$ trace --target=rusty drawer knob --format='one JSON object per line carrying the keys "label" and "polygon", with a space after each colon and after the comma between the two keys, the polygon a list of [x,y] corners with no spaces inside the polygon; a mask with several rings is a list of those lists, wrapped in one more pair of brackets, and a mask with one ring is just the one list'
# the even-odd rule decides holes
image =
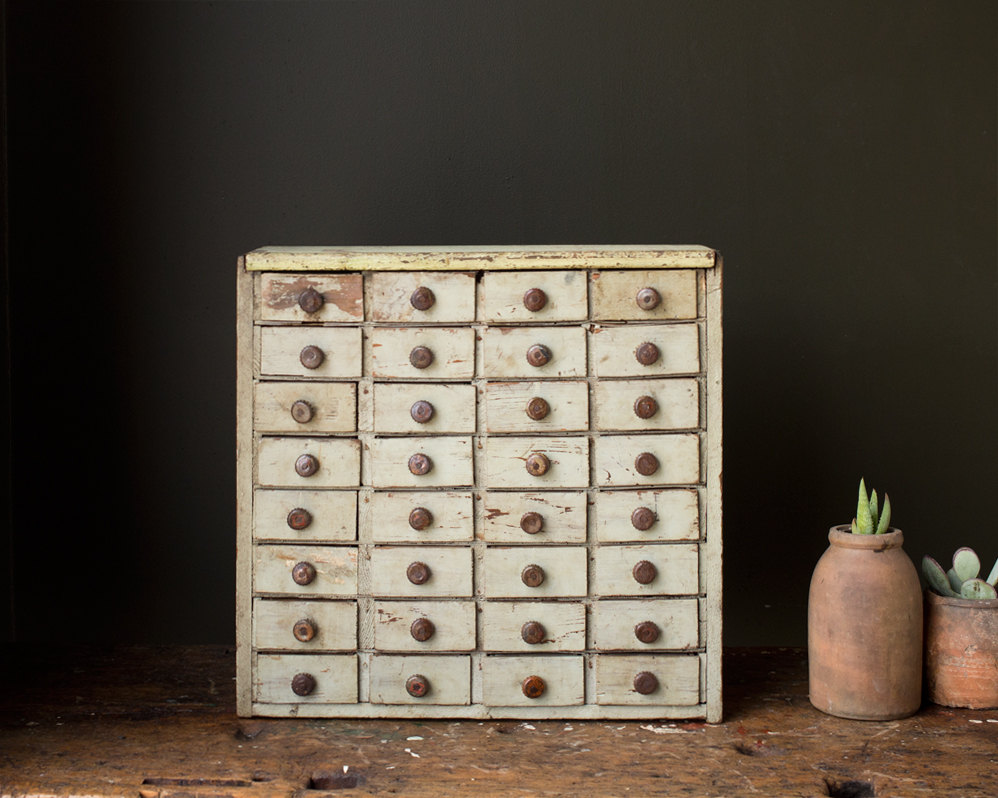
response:
{"label": "rusty drawer knob", "polygon": [[656,289],[650,287],[646,287],[639,290],[636,295],[636,303],[639,308],[643,310],[649,311],[658,307],[661,302],[661,297],[659,293]]}
{"label": "rusty drawer knob", "polygon": [[430,687],[428,679],[424,675],[417,674],[411,676],[406,680],[405,687],[408,694],[415,698],[423,698],[429,693]]}
{"label": "rusty drawer knob", "polygon": [[636,471],[643,476],[650,476],[656,473],[659,468],[659,462],[656,456],[649,452],[643,452],[635,458],[634,465]]}
{"label": "rusty drawer knob", "polygon": [[545,572],[541,566],[534,564],[530,564],[523,569],[521,573],[521,581],[528,587],[535,588],[540,586],[544,582],[545,576]]}
{"label": "rusty drawer knob", "polygon": [[549,403],[544,399],[540,397],[533,397],[528,402],[526,408],[526,414],[533,420],[542,420],[549,414],[550,410]]}
{"label": "rusty drawer knob", "polygon": [[657,569],[654,564],[646,560],[642,560],[635,564],[632,570],[633,579],[640,584],[647,585],[654,581],[657,576]]}
{"label": "rusty drawer knob", "polygon": [[411,456],[408,461],[408,469],[413,475],[422,476],[427,474],[431,471],[433,466],[431,458],[427,455],[423,453],[416,453]]}
{"label": "rusty drawer knob", "polygon": [[429,581],[431,575],[431,571],[428,565],[422,562],[417,561],[412,563],[407,567],[406,574],[409,581],[415,585],[422,585]]}
{"label": "rusty drawer knob", "polygon": [[544,627],[541,623],[534,621],[528,621],[521,626],[521,637],[526,644],[534,645],[542,643],[546,637],[546,631]]}
{"label": "rusty drawer knob", "polygon": [[550,462],[546,455],[539,453],[535,453],[530,455],[526,458],[525,465],[527,472],[533,476],[542,476],[547,473],[550,467]]}
{"label": "rusty drawer knob", "polygon": [[415,422],[420,424],[424,424],[430,421],[434,414],[434,407],[430,402],[423,400],[419,400],[412,404],[410,411],[410,415]]}
{"label": "rusty drawer knob", "polygon": [[645,342],[640,345],[635,352],[635,356],[637,360],[641,365],[648,366],[652,365],[658,361],[660,356],[659,348],[653,343],[649,342]]}
{"label": "rusty drawer knob", "polygon": [[409,515],[408,522],[411,528],[418,531],[428,528],[433,523],[433,515],[428,509],[421,507],[417,507],[412,510]]}
{"label": "rusty drawer knob", "polygon": [[546,346],[539,344],[535,344],[528,348],[526,355],[526,359],[529,365],[533,367],[540,367],[546,365],[551,359],[551,352]]}
{"label": "rusty drawer knob", "polygon": [[426,311],[434,305],[435,301],[435,296],[433,292],[430,288],[424,286],[420,286],[410,295],[410,302],[413,308],[420,311]]}
{"label": "rusty drawer knob", "polygon": [[646,531],[652,527],[657,519],[656,515],[650,508],[644,507],[638,507],[631,513],[631,523],[634,528],[639,531]]}
{"label": "rusty drawer knob", "polygon": [[316,369],[324,362],[325,356],[323,350],[314,345],[307,345],[301,351],[299,357],[301,364],[308,369]]}
{"label": "rusty drawer knob", "polygon": [[308,510],[301,508],[294,508],[288,513],[287,520],[287,525],[292,529],[298,531],[306,529],[311,523],[313,519],[311,514]]}
{"label": "rusty drawer knob", "polygon": [[291,406],[291,417],[298,423],[303,424],[311,421],[314,415],[314,409],[308,401],[300,399],[294,402]]}
{"label": "rusty drawer knob", "polygon": [[655,692],[659,686],[658,678],[651,672],[643,671],[635,675],[633,682],[634,690],[638,693],[644,695],[648,695]]}
{"label": "rusty drawer knob", "polygon": [[299,305],[304,312],[309,314],[313,314],[319,311],[322,307],[324,303],[324,298],[322,294],[313,287],[309,287],[300,294],[298,301]]}
{"label": "rusty drawer knob", "polygon": [[634,414],[641,419],[649,419],[657,414],[659,407],[657,402],[653,397],[645,395],[638,398],[634,404]]}
{"label": "rusty drawer knob", "polygon": [[309,477],[315,474],[319,469],[319,461],[314,455],[308,454],[303,454],[297,458],[295,465],[295,470],[298,475],[302,477]]}
{"label": "rusty drawer knob", "polygon": [[644,621],[637,624],[634,628],[635,637],[641,642],[647,644],[651,644],[657,641],[660,635],[660,629],[653,621]]}
{"label": "rusty drawer knob", "polygon": [[303,561],[295,564],[292,569],[292,578],[295,583],[301,586],[305,586],[310,584],[315,580],[317,573],[314,565],[308,562]]}
{"label": "rusty drawer knob", "polygon": [[317,632],[317,628],[315,622],[310,619],[301,619],[294,624],[292,631],[293,636],[300,642],[306,643],[311,641],[315,636]]}
{"label": "rusty drawer knob", "polygon": [[432,621],[426,618],[418,618],[412,622],[410,629],[410,633],[413,639],[419,642],[425,642],[432,638],[435,632],[435,626]]}
{"label": "rusty drawer knob", "polygon": [[294,693],[299,696],[306,696],[315,691],[317,685],[315,677],[308,673],[298,673],[291,679],[291,688]]}
{"label": "rusty drawer knob", "polygon": [[426,346],[417,346],[411,350],[409,358],[410,364],[414,367],[421,370],[429,367],[434,362],[434,356],[432,351]]}
{"label": "rusty drawer knob", "polygon": [[544,693],[546,689],[546,683],[540,676],[532,675],[525,678],[521,684],[521,689],[524,695],[530,699],[536,699],[541,697]]}
{"label": "rusty drawer knob", "polygon": [[536,512],[527,512],[520,518],[520,527],[525,533],[533,535],[540,533],[543,529],[544,525],[544,520],[542,515]]}
{"label": "rusty drawer knob", "polygon": [[533,312],[539,311],[545,307],[548,299],[546,294],[541,288],[531,288],[524,293],[523,302],[524,306],[528,311]]}

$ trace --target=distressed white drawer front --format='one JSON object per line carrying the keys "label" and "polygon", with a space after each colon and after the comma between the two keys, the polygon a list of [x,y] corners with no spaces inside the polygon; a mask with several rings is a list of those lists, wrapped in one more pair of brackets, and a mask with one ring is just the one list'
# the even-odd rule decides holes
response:
{"label": "distressed white drawer front", "polygon": [[[593,318],[597,320],[655,320],[692,319],[697,316],[697,273],[692,270],[673,270],[623,271],[610,270],[592,273],[591,282]],[[648,294],[642,293],[643,304],[638,303],[638,293],[651,288],[657,295],[658,301],[656,307],[649,307]]]}
{"label": "distressed white drawer front", "polygon": [[369,297],[370,317],[373,321],[425,323],[471,322],[475,320],[475,303],[476,281],[474,273],[454,272],[375,272],[369,276]]}
{"label": "distressed white drawer front", "polygon": [[[638,435],[604,436],[596,439],[594,458],[597,485],[602,486],[652,485],[667,484],[696,484],[699,480],[700,469],[699,454],[699,440],[697,434],[660,434],[656,435]],[[640,464],[649,464],[648,455],[653,457],[654,471],[648,474],[640,473]]]}
{"label": "distressed white drawer front", "polygon": [[[621,491],[600,491],[595,498],[595,529],[597,539],[602,542],[620,541],[695,540],[699,539],[699,516],[697,491],[692,489],[666,489],[662,490]],[[650,526],[643,530],[636,527],[635,523],[642,525],[648,520],[645,511],[650,511],[654,517]]]}
{"label": "distressed white drawer front", "polygon": [[592,613],[595,647],[601,651],[618,650],[676,650],[697,648],[699,641],[698,612],[698,600],[694,599],[621,601],[600,600],[594,603]]}
{"label": "distressed white drawer front", "polygon": [[[587,592],[587,551],[585,547],[489,547],[484,554],[484,584],[486,595],[490,598],[540,598],[585,596]],[[536,580],[536,569],[540,569],[541,581]]]}
{"label": "distressed white drawer front", "polygon": [[290,540],[315,542],[354,541],[357,535],[357,493],[353,491],[327,490],[275,490],[257,489],[254,494],[254,537],[258,540]]}
{"label": "distressed white drawer front", "polygon": [[258,432],[299,432],[313,434],[347,432],[355,431],[357,427],[357,417],[356,384],[351,382],[305,382],[301,383],[283,382],[260,382],[254,388],[254,424]]}
{"label": "distressed white drawer front", "polygon": [[[578,377],[585,377],[587,372],[585,330],[581,327],[549,327],[491,328],[485,330],[483,340],[483,362],[482,373],[488,378],[522,378],[526,379]],[[547,352],[548,358],[546,364],[534,366],[528,361],[528,353],[533,347],[541,347]]]}
{"label": "distressed white drawer front", "polygon": [[[411,651],[415,652],[470,651],[476,649],[476,607],[473,601],[376,601],[374,613],[374,632],[375,648],[380,651]],[[416,639],[426,637],[429,629],[428,639]],[[413,624],[418,622],[418,626],[414,629]]]}
{"label": "distressed white drawer front", "polygon": [[540,544],[553,543],[585,543],[587,536],[587,494],[580,492],[546,492],[530,493],[497,491],[485,494],[481,537],[488,542]]}
{"label": "distressed white drawer front", "polygon": [[596,414],[596,426],[598,430],[647,431],[682,429],[696,429],[699,425],[699,384],[695,378],[670,378],[672,379],[601,381],[596,384],[594,394]]}
{"label": "distressed white drawer front", "polygon": [[[334,597],[353,596],[357,593],[357,548],[348,546],[335,546],[258,545],[254,550],[254,588],[257,593]],[[306,585],[295,582],[296,568],[299,564],[312,567],[303,569],[315,575]]]}
{"label": "distressed white drawer front", "polygon": [[[405,433],[419,435],[449,433],[474,433],[476,429],[476,414],[475,387],[469,384],[387,383],[375,383],[374,388],[374,432],[379,433]],[[429,410],[428,420],[418,422],[416,418],[425,418]]]}
{"label": "distressed white drawer front", "polygon": [[378,491],[371,495],[370,522],[369,538],[377,543],[400,542],[428,543],[472,540],[474,511],[472,494],[468,492],[422,492],[404,491],[395,493]]}
{"label": "distressed white drawer front", "polygon": [[580,603],[552,602],[505,602],[489,601],[483,605],[483,649],[490,652],[525,652],[536,653],[572,651],[584,651],[586,642],[585,606]]}
{"label": "distressed white drawer front", "polygon": [[580,271],[546,271],[538,270],[523,272],[486,272],[483,276],[483,319],[490,322],[527,322],[542,323],[547,322],[585,320],[588,316],[587,274]]}
{"label": "distressed white drawer front", "polygon": [[[471,439],[467,437],[421,437],[417,438],[376,438],[371,443],[371,469],[370,482],[375,488],[457,486],[470,486],[474,482]],[[411,458],[417,455],[423,455],[429,459],[429,470],[423,474],[412,473],[410,462],[415,468],[419,464]]]}
{"label": "distressed white drawer front", "polygon": [[[700,702],[700,657],[696,655],[624,655],[603,654],[595,656],[597,693],[596,702],[602,705],[649,705],[694,706]],[[635,688],[635,676],[646,673],[653,674],[657,687],[649,694],[639,693]]]}
{"label": "distressed white drawer front", "polygon": [[[335,704],[356,703],[358,699],[358,668],[356,655],[332,654],[258,654],[255,658],[253,688],[254,698],[258,703],[303,704]],[[296,674],[310,674],[315,680],[315,689],[307,695],[298,695],[292,689],[292,681]]]}
{"label": "distressed white drawer front", "polygon": [[[265,437],[260,440],[257,462],[257,480],[261,486],[314,488],[325,487],[355,487],[359,485],[360,475],[360,449],[358,440],[345,438],[329,438]],[[303,476],[295,466],[313,462],[308,457],[314,458],[318,465],[317,470],[309,476]]]}
{"label": "distressed white drawer front", "polygon": [[[374,378],[435,379],[449,379],[458,380],[471,379],[474,374],[474,330],[470,328],[375,328],[370,331],[372,359],[372,370]],[[418,356],[423,349],[428,350],[432,358],[423,369],[413,365],[413,361],[421,363]]]}
{"label": "distressed white drawer front", "polygon": [[[699,337],[697,324],[652,325],[595,326],[590,337],[593,354],[594,373],[601,378],[612,377],[646,377],[679,374],[693,374],[699,372]],[[638,360],[639,348],[646,344],[652,344],[658,351],[658,357],[647,365]]]}
{"label": "distressed white drawer front", "polygon": [[[583,381],[538,381],[534,382],[489,382],[485,390],[487,428],[490,433],[570,432],[587,430],[589,425],[588,384]],[[544,414],[541,418],[531,418],[531,412],[536,416]]]}
{"label": "distressed white drawer front", "polygon": [[[648,545],[602,545],[595,551],[594,594],[601,596],[681,595],[696,595],[699,590],[698,559],[698,546],[694,544],[652,544]],[[640,583],[635,575],[635,569],[641,563],[649,563],[655,576],[647,583]]]}
{"label": "distressed white drawer front", "polygon": [[[406,656],[376,656],[372,658],[370,666],[370,702],[377,704],[410,704],[465,705],[470,704],[471,688],[471,673],[470,658],[466,656],[420,655]],[[421,697],[415,697],[409,693],[406,687],[408,680],[413,677],[422,677],[428,686],[427,692]]]}
{"label": "distressed white drawer front", "polygon": [[[543,656],[487,656],[482,664],[483,674],[483,690],[485,703],[496,706],[569,706],[582,704],[584,699],[584,683],[583,660],[582,656],[559,655]],[[524,694],[524,681],[533,676],[542,680],[543,690],[537,697],[531,698]]]}
{"label": "distressed white drawer front", "polygon": [[254,640],[256,649],[275,649],[295,651],[354,650],[357,646],[357,607],[354,601],[294,601],[263,599],[253,599]]}
{"label": "distressed white drawer front", "polygon": [[[485,465],[488,485],[493,488],[586,488],[589,483],[589,439],[585,437],[487,438]],[[529,464],[546,462],[543,473],[532,473],[527,470]]]}
{"label": "distressed white drawer front", "polygon": [[362,374],[362,330],[358,327],[317,327],[313,326],[293,327],[265,326],[258,328],[261,342],[260,373],[265,376],[289,376],[325,379],[359,378]]}
{"label": "distressed white drawer front", "polygon": [[[259,318],[266,321],[325,322],[359,322],[363,320],[362,276],[358,274],[316,274],[310,275],[265,273],[260,276],[258,302]],[[303,295],[309,292],[315,292],[323,298],[315,312],[308,313],[302,308]],[[309,298],[303,299],[307,306]]]}
{"label": "distressed white drawer front", "polygon": [[470,597],[472,593],[472,553],[469,547],[427,547],[378,547],[370,551],[371,591],[374,596],[395,597]]}

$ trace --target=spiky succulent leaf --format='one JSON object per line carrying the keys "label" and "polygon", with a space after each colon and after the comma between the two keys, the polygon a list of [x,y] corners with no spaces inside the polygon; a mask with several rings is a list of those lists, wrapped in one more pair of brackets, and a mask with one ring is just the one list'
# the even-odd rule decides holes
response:
{"label": "spiky succulent leaf", "polygon": [[946,573],[952,589],[959,593],[962,587],[963,581],[952,567]]}
{"label": "spiky succulent leaf", "polygon": [[996,560],[995,564],[990,573],[986,581],[993,586],[998,587],[998,560]]}
{"label": "spiky succulent leaf", "polygon": [[859,534],[872,534],[874,531],[873,519],[870,511],[870,504],[864,479],[861,479],[859,490],[857,506],[857,524]]}
{"label": "spiky succulent leaf", "polygon": [[851,525],[851,530],[852,534],[859,534],[858,526],[857,524],[857,520],[854,518]]}
{"label": "spiky succulent leaf", "polygon": [[869,503],[872,523],[872,527],[876,529],[878,524],[879,510],[876,490],[873,490],[870,495],[870,499]]}
{"label": "spiky succulent leaf", "polygon": [[976,578],[972,578],[965,582],[962,587],[960,595],[964,598],[985,600],[998,598],[998,592],[994,587],[984,580]]}
{"label": "spiky succulent leaf", "polygon": [[922,562],[922,571],[928,584],[932,590],[941,595],[955,597],[960,595],[952,589],[946,574],[941,565],[933,558],[928,556],[924,556]]}
{"label": "spiky succulent leaf", "polygon": [[959,578],[964,582],[978,577],[980,572],[980,561],[978,556],[972,548],[966,547],[961,547],[953,554],[953,569]]}
{"label": "spiky succulent leaf", "polygon": [[884,499],[884,504],[883,508],[876,531],[876,534],[884,534],[890,529],[891,513],[891,507],[889,497],[885,492]]}

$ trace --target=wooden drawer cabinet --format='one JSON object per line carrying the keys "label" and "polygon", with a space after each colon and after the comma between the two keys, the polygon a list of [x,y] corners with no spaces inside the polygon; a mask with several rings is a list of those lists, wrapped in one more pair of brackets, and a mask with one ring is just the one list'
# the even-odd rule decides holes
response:
{"label": "wooden drawer cabinet", "polygon": [[240,257],[238,280],[237,529],[237,709],[242,716],[635,719],[721,718],[721,264],[715,251],[702,247],[534,247],[501,249],[264,248]]}

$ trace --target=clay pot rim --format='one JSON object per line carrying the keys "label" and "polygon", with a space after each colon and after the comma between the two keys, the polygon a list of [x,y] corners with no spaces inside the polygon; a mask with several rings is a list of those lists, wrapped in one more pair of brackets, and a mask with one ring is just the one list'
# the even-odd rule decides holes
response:
{"label": "clay pot rim", "polygon": [[828,536],[829,542],[833,545],[848,548],[881,551],[892,548],[898,548],[902,546],[904,541],[902,530],[892,527],[884,534],[875,534],[865,535],[851,533],[851,524],[844,524],[831,527]]}
{"label": "clay pot rim", "polygon": [[985,600],[956,597],[943,596],[935,592],[930,589],[926,588],[925,593],[928,601],[933,604],[950,606],[960,608],[983,610],[998,610],[998,599],[989,599]]}

